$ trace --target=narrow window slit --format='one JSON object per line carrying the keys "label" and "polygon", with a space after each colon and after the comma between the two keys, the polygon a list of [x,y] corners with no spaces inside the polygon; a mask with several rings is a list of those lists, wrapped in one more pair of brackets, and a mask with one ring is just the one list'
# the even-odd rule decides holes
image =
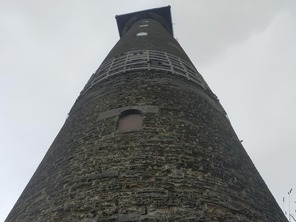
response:
{"label": "narrow window slit", "polygon": [[147,36],[149,34],[146,32],[139,32],[139,34],[138,32],[136,36]]}

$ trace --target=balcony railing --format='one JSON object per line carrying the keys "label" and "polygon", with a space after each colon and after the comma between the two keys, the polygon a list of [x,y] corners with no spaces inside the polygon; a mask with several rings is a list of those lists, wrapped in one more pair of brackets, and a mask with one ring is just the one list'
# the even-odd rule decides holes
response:
{"label": "balcony railing", "polygon": [[174,75],[182,76],[191,81],[196,83],[202,87],[206,91],[210,90],[203,78],[195,68],[193,65],[178,57],[168,53],[159,51],[149,50],[140,50],[136,51],[131,51],[117,56],[101,64],[97,71],[93,74],[80,94],[82,95],[96,84],[106,79],[111,76],[135,70],[161,70],[166,71]]}

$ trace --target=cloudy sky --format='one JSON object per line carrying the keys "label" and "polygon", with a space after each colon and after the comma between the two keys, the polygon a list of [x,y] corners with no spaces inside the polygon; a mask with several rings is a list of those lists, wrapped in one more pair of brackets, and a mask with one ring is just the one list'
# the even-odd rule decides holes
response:
{"label": "cloudy sky", "polygon": [[87,81],[119,38],[115,19],[115,15],[151,8],[171,5],[175,36],[213,91],[217,95],[225,109],[239,138],[243,140],[243,145],[281,207],[288,210],[288,201],[283,206],[283,199],[291,188],[295,189],[291,195],[291,208],[296,215],[296,175],[294,171],[296,149],[296,103],[295,73],[296,69],[296,0],[290,0],[134,0],[13,0],[0,0],[0,158],[0,221],[4,220],[36,169],[64,122],[71,107]]}

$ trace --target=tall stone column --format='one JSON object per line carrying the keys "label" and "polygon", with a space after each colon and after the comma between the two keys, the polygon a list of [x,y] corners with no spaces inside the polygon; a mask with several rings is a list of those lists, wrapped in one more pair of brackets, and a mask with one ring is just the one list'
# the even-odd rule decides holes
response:
{"label": "tall stone column", "polygon": [[65,123],[33,176],[7,218],[5,222],[60,221],[175,221],[282,222],[287,220],[238,139],[223,108],[218,100],[174,37],[169,6],[117,16],[120,39],[97,70],[91,77],[73,106]]}

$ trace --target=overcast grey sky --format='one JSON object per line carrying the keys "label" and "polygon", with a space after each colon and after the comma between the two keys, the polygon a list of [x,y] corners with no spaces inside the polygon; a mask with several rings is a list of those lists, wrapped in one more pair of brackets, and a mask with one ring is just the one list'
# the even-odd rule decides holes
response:
{"label": "overcast grey sky", "polygon": [[[296,179],[294,170],[296,149],[296,118],[295,89],[296,15],[296,0],[290,0],[133,0],[42,0],[0,0],[0,152],[0,221],[4,220],[36,169],[64,122],[70,109],[87,81],[119,38],[116,25],[115,15],[162,6],[171,5],[175,36],[205,79],[224,107],[239,138],[243,140],[243,145],[279,204],[283,208],[283,198],[291,188],[295,188],[291,196],[291,208],[296,215]],[[284,208],[288,209],[287,201]]]}

